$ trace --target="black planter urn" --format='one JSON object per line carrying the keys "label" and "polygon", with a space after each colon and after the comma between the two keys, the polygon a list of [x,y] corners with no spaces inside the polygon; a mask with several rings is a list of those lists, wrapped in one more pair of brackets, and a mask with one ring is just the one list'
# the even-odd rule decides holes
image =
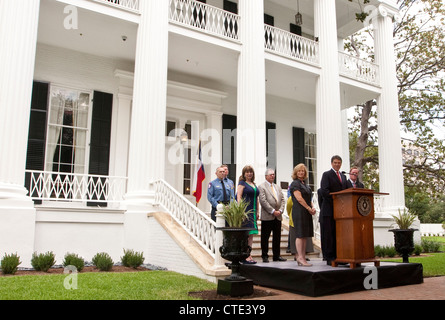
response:
{"label": "black planter urn", "polygon": [[402,256],[404,264],[409,262],[408,258],[410,254],[414,251],[414,232],[418,230],[416,229],[392,229],[388,231],[395,233],[394,234],[394,236],[395,250]]}
{"label": "black planter urn", "polygon": [[239,274],[240,268],[240,261],[242,261],[249,257],[252,248],[248,244],[249,231],[253,230],[250,228],[239,228],[227,227],[219,229],[223,231],[223,245],[219,248],[222,258],[231,261],[231,264],[228,266],[232,271],[231,275],[225,278],[226,281],[243,281],[247,279]]}

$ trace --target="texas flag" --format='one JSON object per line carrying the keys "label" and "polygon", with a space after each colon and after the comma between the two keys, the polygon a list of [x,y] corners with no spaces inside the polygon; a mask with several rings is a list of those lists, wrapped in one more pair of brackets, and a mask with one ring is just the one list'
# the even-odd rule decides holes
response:
{"label": "texas flag", "polygon": [[205,172],[204,167],[202,162],[201,143],[200,141],[198,152],[194,175],[192,190],[192,194],[196,199],[196,203],[198,204],[201,198],[202,194],[202,183],[205,179]]}

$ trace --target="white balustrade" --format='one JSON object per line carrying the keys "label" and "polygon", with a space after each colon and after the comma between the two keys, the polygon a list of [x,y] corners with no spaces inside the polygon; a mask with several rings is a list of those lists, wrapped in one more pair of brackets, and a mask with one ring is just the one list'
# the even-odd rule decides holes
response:
{"label": "white balustrade", "polygon": [[269,25],[265,25],[265,48],[271,52],[280,54],[284,56],[318,65],[319,63],[319,46],[318,42],[312,40],[286,31]]}
{"label": "white balustrade", "polygon": [[123,177],[114,177],[94,175],[63,173],[36,171],[31,171],[27,170],[26,175],[28,184],[29,196],[34,200],[74,202],[117,203],[123,200],[123,197],[126,191],[126,184],[127,178]]}
{"label": "white balustrade", "polygon": [[200,244],[202,248],[208,252],[213,258],[216,258],[217,250],[215,246],[216,242],[216,224],[210,217],[200,210],[166,182],[162,180],[154,181],[155,197],[155,203],[163,207],[182,228],[196,241]]}
{"label": "white balustrade", "polygon": [[339,70],[341,75],[349,77],[375,85],[377,85],[380,83],[379,74],[379,67],[378,65],[339,51]]}
{"label": "white balustrade", "polygon": [[138,13],[139,11],[139,1],[141,0],[93,0],[93,1],[109,5],[115,7]]}
{"label": "white balustrade", "polygon": [[235,40],[239,40],[239,16],[230,12],[193,0],[169,0],[169,21],[197,29],[203,32]]}

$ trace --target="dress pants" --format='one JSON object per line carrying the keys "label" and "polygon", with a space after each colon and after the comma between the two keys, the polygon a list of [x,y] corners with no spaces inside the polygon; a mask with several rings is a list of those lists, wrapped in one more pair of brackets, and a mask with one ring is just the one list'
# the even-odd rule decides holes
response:
{"label": "dress pants", "polygon": [[262,258],[268,258],[269,243],[269,239],[271,232],[273,232],[272,247],[273,257],[274,261],[280,257],[281,232],[282,222],[276,218],[273,220],[261,221],[261,242]]}
{"label": "dress pants", "polygon": [[331,261],[336,259],[336,223],[332,215],[327,217],[321,217],[320,220],[321,242],[321,247],[323,255],[324,260]]}

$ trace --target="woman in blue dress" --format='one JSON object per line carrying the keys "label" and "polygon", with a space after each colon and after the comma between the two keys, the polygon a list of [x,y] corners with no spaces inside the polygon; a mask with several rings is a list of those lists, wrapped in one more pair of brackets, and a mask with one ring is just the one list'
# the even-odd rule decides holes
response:
{"label": "woman in blue dress", "polygon": [[[253,236],[258,233],[257,220],[258,214],[258,195],[259,191],[254,181],[255,179],[255,174],[253,168],[250,166],[245,166],[242,171],[242,175],[239,179],[239,183],[237,189],[237,201],[244,199],[248,204],[247,210],[250,211],[248,217],[243,224],[243,228],[244,227],[252,228],[253,230],[249,232],[248,246],[252,247],[253,241]],[[253,264],[256,263],[250,255],[244,262],[245,263]]]}

